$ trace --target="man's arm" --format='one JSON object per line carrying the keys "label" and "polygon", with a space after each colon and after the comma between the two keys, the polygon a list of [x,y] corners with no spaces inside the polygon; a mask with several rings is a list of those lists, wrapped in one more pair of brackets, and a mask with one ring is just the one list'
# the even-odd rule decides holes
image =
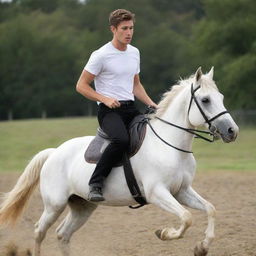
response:
{"label": "man's arm", "polygon": [[133,92],[136,98],[137,98],[142,102],[147,105],[157,108],[157,104],[153,102],[146,92],[143,86],[140,81],[139,75],[137,73],[134,78],[134,85]]}
{"label": "man's arm", "polygon": [[120,102],[115,99],[108,97],[102,95],[98,93],[92,88],[90,84],[91,84],[95,77],[96,76],[92,74],[85,70],[84,69],[76,85],[76,90],[85,97],[91,100],[101,102],[110,108],[115,108],[120,106]]}

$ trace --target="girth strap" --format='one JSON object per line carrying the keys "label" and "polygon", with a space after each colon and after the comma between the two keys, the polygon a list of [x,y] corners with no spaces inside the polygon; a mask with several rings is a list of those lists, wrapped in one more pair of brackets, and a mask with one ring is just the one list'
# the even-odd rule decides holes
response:
{"label": "girth strap", "polygon": [[134,207],[133,206],[129,206],[130,208],[135,209],[139,208],[147,204],[146,200],[142,195],[140,190],[133,172],[131,164],[129,158],[125,152],[124,157],[124,172],[127,184],[130,191],[130,192],[135,200],[139,203],[139,205]]}

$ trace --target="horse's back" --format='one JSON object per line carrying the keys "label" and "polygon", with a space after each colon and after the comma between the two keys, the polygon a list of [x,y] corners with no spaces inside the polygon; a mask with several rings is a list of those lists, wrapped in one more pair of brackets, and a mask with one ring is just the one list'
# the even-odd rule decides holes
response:
{"label": "horse's back", "polygon": [[46,168],[53,162],[66,163],[71,163],[76,156],[84,152],[92,140],[93,140],[94,136],[83,136],[85,137],[80,137],[74,138],[64,142],[58,147],[56,149],[51,156],[50,156],[45,164]]}

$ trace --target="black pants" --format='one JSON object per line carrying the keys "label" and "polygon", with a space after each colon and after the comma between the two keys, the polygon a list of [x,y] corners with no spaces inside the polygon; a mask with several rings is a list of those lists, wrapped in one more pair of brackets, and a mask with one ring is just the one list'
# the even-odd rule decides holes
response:
{"label": "black pants", "polygon": [[128,102],[123,102],[120,108],[111,109],[101,103],[99,106],[98,114],[98,118],[99,124],[101,128],[111,139],[111,143],[107,147],[103,153],[100,160],[97,164],[94,172],[89,182],[89,185],[96,184],[94,185],[102,186],[104,180],[109,174],[114,165],[122,159],[124,152],[128,149],[129,143],[129,138],[128,127],[130,123],[134,117],[140,114],[140,113],[136,108],[132,100]]}

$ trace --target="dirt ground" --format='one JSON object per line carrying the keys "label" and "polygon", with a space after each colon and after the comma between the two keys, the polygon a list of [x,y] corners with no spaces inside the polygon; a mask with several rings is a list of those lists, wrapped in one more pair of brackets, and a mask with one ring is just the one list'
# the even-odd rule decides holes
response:
{"label": "dirt ground", "polygon": [[[172,241],[162,241],[157,238],[154,233],[157,229],[172,226],[176,227],[180,224],[177,217],[153,206],[153,204],[136,210],[132,210],[127,207],[99,207],[85,225],[73,235],[71,242],[71,255],[76,256],[177,256],[186,256],[193,255],[193,249],[197,241],[203,238],[207,220],[204,214],[195,210],[191,210],[193,217],[193,223],[192,228],[188,229],[183,239]],[[224,172],[218,171],[210,173],[198,172],[194,182],[194,187],[201,195],[214,204],[218,212],[216,222],[216,238],[209,251],[209,256],[256,256],[256,173],[250,172],[243,173],[241,172]],[[22,250],[33,247],[33,236],[34,224],[39,218],[42,212],[42,203],[39,192],[36,190],[28,207],[15,229],[0,228],[0,251],[11,242],[15,243]],[[42,247],[42,256],[60,256],[55,233],[55,229],[64,216],[62,215],[57,222],[48,232]],[[0,178],[0,191],[5,192],[11,189],[16,182],[19,174],[15,173],[1,173]]]}

